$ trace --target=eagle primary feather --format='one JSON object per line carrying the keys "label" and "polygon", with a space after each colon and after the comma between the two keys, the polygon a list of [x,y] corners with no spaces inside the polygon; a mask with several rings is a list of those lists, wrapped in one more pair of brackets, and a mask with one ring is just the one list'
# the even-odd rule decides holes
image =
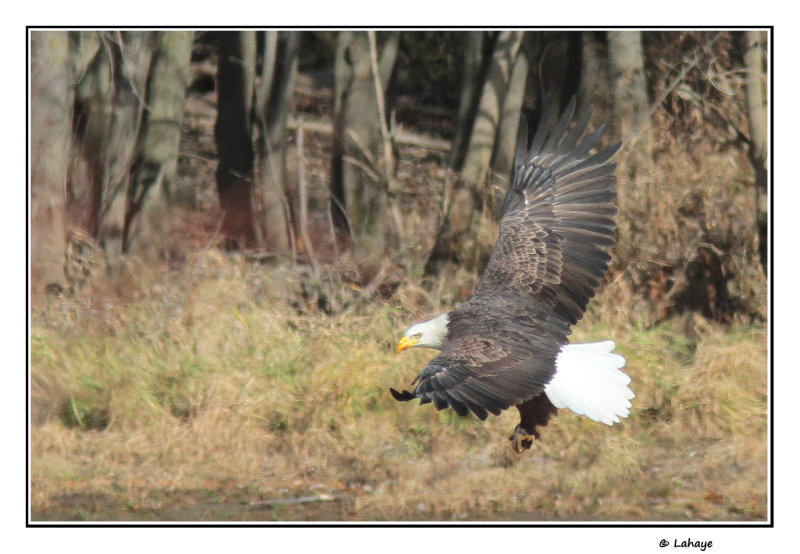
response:
{"label": "eagle primary feather", "polygon": [[575,104],[574,98],[554,124],[552,106],[546,110],[529,148],[525,148],[523,125],[512,184],[502,205],[498,239],[473,297],[451,312],[411,327],[398,345],[398,350],[419,345],[442,350],[415,379],[413,392],[390,390],[397,400],[420,399],[421,403],[433,402],[438,410],[450,406],[462,416],[471,412],[481,419],[516,405],[522,418],[511,440],[517,452],[527,447],[539,436],[535,426],[545,424],[558,408],[568,407],[575,412],[609,424],[627,415],[633,394],[627,386],[629,378],[620,371],[625,359],[611,352],[613,342],[590,345],[568,345],[569,328],[581,318],[607,270],[610,256],[606,250],[614,244],[616,198],[613,156],[620,144],[614,144],[589,155],[605,131],[605,123],[581,140],[591,115],[585,112],[570,130]]}

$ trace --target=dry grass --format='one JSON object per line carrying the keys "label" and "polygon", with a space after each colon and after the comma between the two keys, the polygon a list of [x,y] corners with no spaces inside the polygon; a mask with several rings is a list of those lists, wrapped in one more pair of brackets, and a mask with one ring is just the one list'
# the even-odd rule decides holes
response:
{"label": "dry grass", "polygon": [[[182,274],[159,274],[139,267],[122,293],[98,285],[82,296],[37,303],[32,324],[32,368],[31,489],[33,519],[162,519],[485,520],[764,520],[767,508],[766,335],[763,328],[701,326],[691,339],[675,325],[647,329],[597,322],[604,306],[595,307],[592,324],[577,327],[575,341],[614,336],[626,357],[637,397],[632,417],[612,429],[563,411],[543,432],[543,440],[522,456],[513,455],[506,438],[517,421],[511,411],[485,422],[393,401],[386,388],[406,385],[433,353],[418,351],[400,356],[392,351],[397,334],[412,317],[402,306],[368,301],[338,316],[312,315],[301,305],[289,309],[284,298],[296,283],[286,271],[253,267],[213,252],[197,256]],[[333,495],[335,501],[251,507],[250,502],[323,494]]]}

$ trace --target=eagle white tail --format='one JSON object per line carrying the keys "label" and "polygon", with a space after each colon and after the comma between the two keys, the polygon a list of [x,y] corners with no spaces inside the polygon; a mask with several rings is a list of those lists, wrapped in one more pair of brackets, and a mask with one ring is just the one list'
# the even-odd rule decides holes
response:
{"label": "eagle white tail", "polygon": [[556,365],[557,371],[550,382],[545,388],[545,393],[556,408],[568,408],[578,414],[609,425],[619,422],[620,418],[628,416],[634,394],[627,385],[631,382],[631,378],[619,369],[625,366],[626,358],[612,352],[615,346],[614,341],[609,340],[601,342],[580,344],[565,344],[557,356]]}

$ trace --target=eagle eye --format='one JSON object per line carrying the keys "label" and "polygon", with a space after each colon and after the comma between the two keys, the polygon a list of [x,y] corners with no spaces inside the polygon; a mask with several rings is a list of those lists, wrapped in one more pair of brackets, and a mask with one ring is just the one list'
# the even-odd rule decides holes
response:
{"label": "eagle eye", "polygon": [[422,333],[420,332],[418,332],[414,334],[412,338],[417,339],[421,339],[422,335]]}

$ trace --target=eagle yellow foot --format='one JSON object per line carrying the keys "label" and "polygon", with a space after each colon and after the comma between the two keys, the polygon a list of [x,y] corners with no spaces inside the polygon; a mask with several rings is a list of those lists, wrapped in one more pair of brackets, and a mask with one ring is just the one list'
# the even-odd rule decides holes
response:
{"label": "eagle yellow foot", "polygon": [[521,425],[517,425],[513,433],[509,438],[512,447],[515,452],[519,454],[525,450],[531,448],[534,440],[539,438],[539,435],[534,429],[533,434],[529,434]]}

